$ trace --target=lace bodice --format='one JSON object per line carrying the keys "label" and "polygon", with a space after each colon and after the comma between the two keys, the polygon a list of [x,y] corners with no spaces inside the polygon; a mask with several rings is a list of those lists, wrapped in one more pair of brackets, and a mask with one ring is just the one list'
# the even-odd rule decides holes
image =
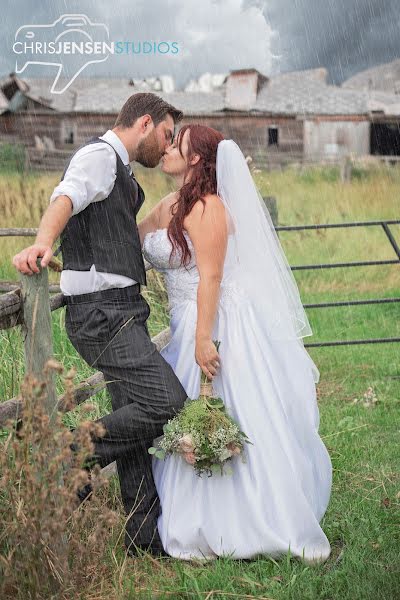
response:
{"label": "lace bodice", "polygon": [[[197,289],[200,278],[196,262],[194,247],[188,234],[184,232],[185,237],[192,255],[190,262],[185,266],[180,266],[180,253],[179,248],[172,258],[171,265],[169,261],[172,246],[167,234],[167,229],[163,228],[150,232],[145,236],[143,244],[143,254],[147,261],[149,261],[155,269],[164,275],[169,301],[169,309],[170,311],[181,303],[188,302],[197,302]],[[243,298],[243,291],[234,283],[223,279],[221,284],[220,303],[237,299]]]}
{"label": "lace bodice", "polygon": [[169,311],[178,304],[184,301],[196,301],[199,278],[199,273],[196,265],[193,245],[188,234],[184,232],[185,237],[192,255],[190,262],[184,267],[180,266],[180,255],[179,248],[173,257],[170,264],[169,260],[172,247],[167,234],[167,229],[163,228],[149,233],[145,236],[143,244],[143,255],[153,266],[156,270],[164,274],[165,282],[169,300]]}

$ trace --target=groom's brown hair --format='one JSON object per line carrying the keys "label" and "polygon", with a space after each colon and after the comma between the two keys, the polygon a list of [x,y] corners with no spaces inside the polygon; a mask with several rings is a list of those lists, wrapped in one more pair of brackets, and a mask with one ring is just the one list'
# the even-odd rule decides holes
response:
{"label": "groom's brown hair", "polygon": [[175,123],[179,122],[183,117],[183,113],[160,97],[152,93],[136,93],[129,97],[121,109],[116,121],[113,127],[130,128],[138,118],[146,114],[151,115],[155,127],[165,118],[167,114],[171,115]]}

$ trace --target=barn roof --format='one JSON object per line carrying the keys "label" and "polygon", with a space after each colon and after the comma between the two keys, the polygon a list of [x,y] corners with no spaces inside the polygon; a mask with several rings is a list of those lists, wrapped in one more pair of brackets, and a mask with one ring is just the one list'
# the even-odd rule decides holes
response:
{"label": "barn roof", "polygon": [[[154,82],[161,88],[160,79],[136,80],[125,78],[77,78],[63,94],[50,94],[48,79],[26,79],[17,81],[18,95],[24,95],[34,101],[36,110],[67,112],[105,113],[116,114],[127,99],[135,92],[153,91],[170,103],[180,109],[188,116],[196,116],[220,114],[224,111],[235,110],[248,114],[262,113],[291,116],[332,115],[369,115],[373,112],[395,116],[400,115],[400,96],[384,91],[357,89],[348,86],[338,87],[327,83],[327,71],[322,68],[281,74],[268,78],[259,73],[260,84],[257,88],[258,92],[248,109],[237,107],[226,97],[227,85],[226,79],[220,86],[209,91],[165,91],[154,88]],[[10,99],[0,97],[0,113],[7,109],[7,103]],[[246,75],[247,71],[234,71],[228,76]],[[7,85],[10,90],[10,75]],[[0,79],[0,90],[4,88]],[[258,72],[252,69],[250,75]]]}
{"label": "barn roof", "polygon": [[28,79],[24,80],[29,86],[28,94],[43,101],[43,109],[50,108],[62,112],[87,112],[116,114],[127,99],[133,94],[138,92],[151,91],[162,97],[168,102],[182,110],[188,115],[207,114],[224,110],[224,88],[210,92],[189,92],[179,91],[167,92],[154,90],[143,81],[135,81],[133,86],[131,80],[127,78],[77,78],[69,88],[62,94],[50,94],[49,89],[49,79]]}
{"label": "barn roof", "polygon": [[74,102],[76,95],[71,89],[66,90],[63,94],[52,94],[50,91],[49,79],[43,78],[26,78],[24,81],[28,84],[29,88],[27,95],[32,98],[43,104],[43,108],[44,110],[48,108],[61,112],[74,110]]}
{"label": "barn roof", "polygon": [[342,85],[343,88],[349,88],[361,90],[377,90],[393,94],[400,94],[400,59],[396,59],[396,60],[367,69],[356,74],[345,81]]}
{"label": "barn roof", "polygon": [[367,115],[374,111],[378,111],[387,114],[400,114],[399,97],[386,93],[338,87],[327,83],[327,73],[324,68],[299,72],[287,73],[271,78],[268,83],[263,87],[258,95],[254,109],[265,112],[285,114],[310,115]]}
{"label": "barn roof", "polygon": [[[129,86],[126,82],[116,85],[114,81],[109,79],[107,83],[96,83],[93,86],[93,79],[91,87],[83,89],[78,93],[74,110],[79,112],[118,113],[125,101],[134,93],[144,90]],[[224,106],[224,97],[222,92],[201,93],[177,91],[168,93],[160,91],[155,92],[155,93],[187,114],[211,113],[212,112],[223,110]]]}

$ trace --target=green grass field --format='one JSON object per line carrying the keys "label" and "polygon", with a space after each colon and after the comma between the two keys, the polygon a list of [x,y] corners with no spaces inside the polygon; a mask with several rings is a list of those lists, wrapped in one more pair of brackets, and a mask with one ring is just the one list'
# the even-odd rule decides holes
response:
{"label": "green grass field", "polygon": [[[308,351],[321,372],[318,390],[321,435],[331,456],[334,472],[331,502],[321,525],[332,545],[332,556],[322,566],[308,567],[289,557],[276,561],[266,558],[250,561],[221,560],[205,565],[165,559],[155,560],[149,557],[127,561],[122,569],[116,568],[111,557],[111,549],[116,543],[116,535],[110,537],[110,571],[114,576],[107,580],[94,578],[92,598],[151,599],[155,598],[225,600],[229,598],[355,600],[393,600],[400,597],[400,557],[399,512],[400,499],[399,452],[400,362],[399,343],[313,348]],[[280,225],[400,219],[400,169],[357,168],[351,183],[341,184],[334,169],[254,173],[262,195],[277,197]],[[396,257],[382,229],[370,227],[299,232],[281,232],[280,239],[291,265],[347,261],[392,259]],[[369,298],[400,297],[400,265],[389,265],[294,272],[304,303]],[[314,334],[304,342],[400,336],[400,303],[309,310],[308,314]],[[5,172],[0,177],[0,212],[3,216],[2,227],[37,226],[53,187],[58,181],[58,175],[24,176]],[[0,398],[4,400],[17,394],[23,374],[23,346],[19,328],[0,332]],[[68,340],[64,328],[64,313],[63,309],[52,313],[55,357],[67,367],[76,366],[76,383],[93,371],[83,363]],[[152,336],[169,324],[162,279],[154,273],[145,292],[152,309],[149,325]],[[160,173],[137,168],[136,175],[145,189],[147,200],[143,213],[173,187]],[[19,279],[11,263],[12,255],[27,244],[28,238],[0,239],[0,280]],[[96,418],[111,409],[107,393],[103,391],[97,395],[91,417]],[[113,479],[106,502],[120,509],[117,478]],[[81,410],[77,409],[64,418],[71,424],[81,419]],[[370,386],[377,397],[377,402],[366,402],[364,396]],[[400,227],[391,227],[396,240],[400,245]],[[51,281],[57,281],[57,276],[51,273]]]}

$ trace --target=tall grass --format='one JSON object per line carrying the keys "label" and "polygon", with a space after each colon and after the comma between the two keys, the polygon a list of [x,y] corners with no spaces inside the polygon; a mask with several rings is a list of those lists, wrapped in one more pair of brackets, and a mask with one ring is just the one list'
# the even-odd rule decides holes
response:
{"label": "tall grass", "polygon": [[23,172],[25,165],[25,149],[23,144],[18,144],[2,143],[0,146],[0,172],[4,173]]}

